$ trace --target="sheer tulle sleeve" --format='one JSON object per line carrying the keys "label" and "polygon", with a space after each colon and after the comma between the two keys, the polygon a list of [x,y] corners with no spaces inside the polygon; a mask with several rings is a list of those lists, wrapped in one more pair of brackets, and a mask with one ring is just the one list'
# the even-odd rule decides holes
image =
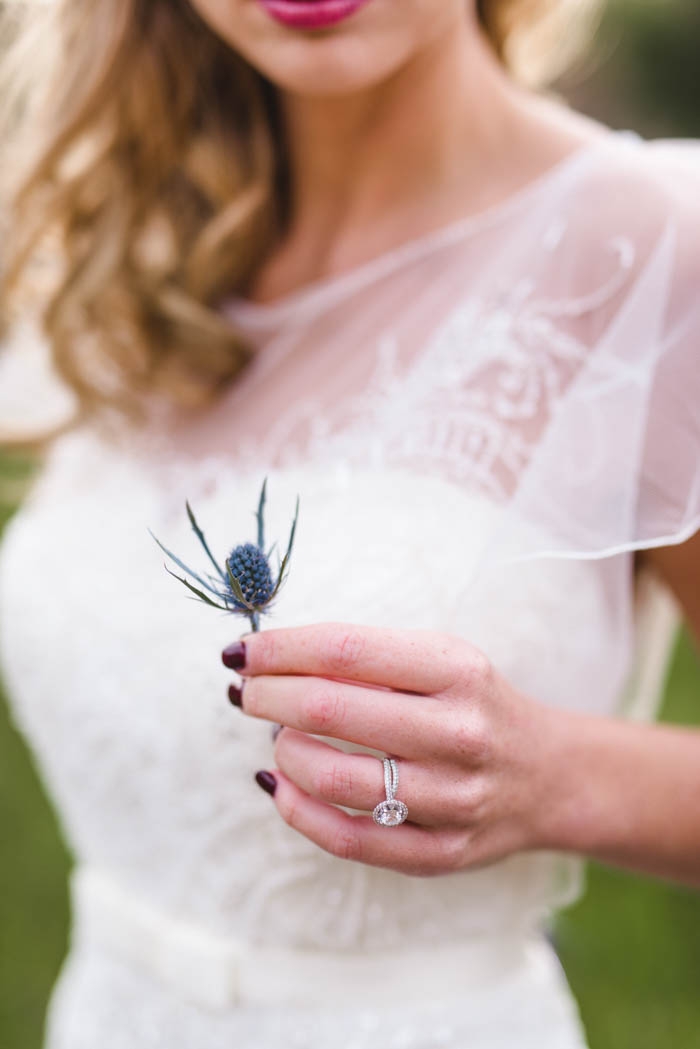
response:
{"label": "sheer tulle sleeve", "polygon": [[557,405],[546,432],[520,482],[499,533],[493,537],[492,552],[497,560],[519,560],[545,556],[597,558],[644,548],[683,542],[700,528],[700,206],[700,146],[689,143],[646,144],[648,171],[628,186],[630,209],[638,212],[639,242],[646,247],[633,270],[630,281],[583,367]]}

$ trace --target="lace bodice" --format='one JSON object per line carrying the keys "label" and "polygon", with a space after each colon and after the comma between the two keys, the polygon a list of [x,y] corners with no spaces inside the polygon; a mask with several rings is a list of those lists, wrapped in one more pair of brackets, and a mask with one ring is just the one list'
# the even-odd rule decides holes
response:
{"label": "lace bodice", "polygon": [[38,484],[7,532],[0,578],[2,660],[16,720],[30,739],[79,864],[107,873],[142,901],[210,933],[255,945],[342,952],[416,949],[535,929],[582,888],[580,860],[555,853],[527,853],[432,882],[348,863],[327,855],[285,826],[252,781],[255,770],[270,766],[270,727],[239,716],[225,701],[226,673],[218,661],[219,649],[248,628],[184,598],[165,571],[147,527],[177,552],[197,554],[183,507],[189,498],[216,551],[253,538],[253,515],[262,477],[268,475],[267,535],[285,541],[297,494],[302,504],[292,566],[269,626],[329,620],[448,631],[477,643],[512,683],[546,703],[605,714],[619,713],[635,647],[631,551],[653,543],[678,541],[700,525],[697,337],[700,324],[693,282],[700,268],[686,245],[700,163],[692,147],[648,145],[627,136],[614,136],[572,157],[506,205],[422,239],[353,271],[264,306],[233,299],[221,305],[258,349],[249,370],[206,416],[123,436],[118,444],[81,430],[56,442]]}

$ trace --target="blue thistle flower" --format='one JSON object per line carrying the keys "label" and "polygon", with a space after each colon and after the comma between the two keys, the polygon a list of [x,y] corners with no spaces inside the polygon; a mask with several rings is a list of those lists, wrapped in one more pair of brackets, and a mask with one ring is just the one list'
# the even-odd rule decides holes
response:
{"label": "blue thistle flower", "polygon": [[[245,598],[248,603],[256,606],[265,605],[271,598],[274,587],[269,562],[264,553],[252,542],[235,547],[227,559],[226,564],[231,573],[238,581]],[[235,594],[232,598],[233,605],[243,611],[247,611],[246,606],[236,599]]]}
{"label": "blue thistle flower", "polygon": [[149,531],[153,539],[168,557],[192,579],[199,583],[199,588],[170,570],[166,564],[166,570],[185,586],[198,600],[226,612],[248,615],[253,631],[259,631],[259,614],[268,612],[287,574],[297,522],[299,506],[298,496],[286,554],[278,565],[277,579],[274,583],[269,559],[273,548],[266,554],[264,547],[264,511],[267,477],[262,486],[257,513],[257,544],[249,542],[235,546],[225,561],[225,569],[221,568],[211,552],[204,535],[188,502],[186,508],[190,523],[197,538],[216,571],[216,576],[197,574],[170,551]]}

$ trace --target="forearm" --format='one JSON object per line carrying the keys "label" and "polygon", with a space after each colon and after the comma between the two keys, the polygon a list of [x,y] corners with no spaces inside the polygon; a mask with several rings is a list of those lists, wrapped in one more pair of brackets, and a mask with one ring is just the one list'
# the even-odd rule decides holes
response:
{"label": "forearm", "polygon": [[632,723],[618,719],[564,712],[556,718],[549,749],[548,797],[541,806],[539,837],[542,847],[576,852],[599,861],[700,888],[700,729]]}

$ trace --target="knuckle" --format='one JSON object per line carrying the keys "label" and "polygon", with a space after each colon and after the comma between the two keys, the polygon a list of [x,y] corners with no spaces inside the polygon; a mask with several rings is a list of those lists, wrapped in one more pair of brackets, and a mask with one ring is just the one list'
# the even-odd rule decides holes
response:
{"label": "knuckle", "polygon": [[492,749],[490,727],[488,721],[477,712],[471,711],[467,717],[463,713],[452,728],[449,736],[450,746],[459,757],[470,764],[481,765],[488,763],[490,759]]}
{"label": "knuckle", "polygon": [[444,834],[439,840],[439,846],[437,854],[437,873],[450,873],[458,871],[464,866],[466,850],[464,836],[460,834]]}
{"label": "knuckle", "polygon": [[314,787],[318,796],[322,799],[332,802],[342,803],[347,801],[352,797],[353,789],[353,778],[350,769],[337,765],[329,767],[322,767],[317,771],[314,781]]}
{"label": "knuckle", "polygon": [[328,662],[331,669],[338,670],[352,670],[358,663],[365,649],[365,640],[359,631],[346,629],[336,630],[331,633],[325,649]]}
{"label": "knuckle", "polygon": [[493,678],[493,667],[490,660],[482,651],[474,647],[470,647],[469,653],[462,665],[462,684],[467,690],[469,694],[489,692]]}
{"label": "knuckle", "polygon": [[320,734],[336,731],[342,726],[345,714],[345,704],[343,699],[336,689],[328,688],[323,688],[310,693],[306,700],[304,714],[307,723],[311,731]]}
{"label": "knuckle", "polygon": [[482,654],[474,646],[463,638],[452,634],[435,634],[433,645],[436,652],[444,669],[444,676],[442,684],[435,692],[448,696],[462,697],[464,693],[469,687],[470,668],[473,656]]}
{"label": "knuckle", "polygon": [[466,778],[457,790],[457,802],[458,818],[466,823],[472,824],[480,821],[487,801],[487,792],[484,778],[477,776],[471,776]]}
{"label": "knuckle", "polygon": [[491,761],[493,750],[492,728],[488,719],[478,714],[473,714],[470,726],[471,744],[471,754],[475,763],[479,765],[486,765]]}
{"label": "knuckle", "polygon": [[336,857],[347,860],[360,861],[362,853],[361,842],[358,834],[353,831],[350,828],[344,827],[337,832],[332,839],[329,851]]}

